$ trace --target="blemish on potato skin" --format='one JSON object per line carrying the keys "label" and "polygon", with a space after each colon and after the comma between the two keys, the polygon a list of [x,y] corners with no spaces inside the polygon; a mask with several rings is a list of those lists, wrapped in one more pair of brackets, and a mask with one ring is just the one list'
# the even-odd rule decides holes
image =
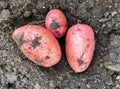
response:
{"label": "blemish on potato skin", "polygon": [[85,49],[80,58],[80,59],[77,60],[77,61],[79,65],[80,66],[84,64],[87,64],[82,60],[84,55],[84,54],[87,50],[89,48],[89,44],[88,43]]}
{"label": "blemish on potato skin", "polygon": [[61,36],[60,32],[56,30],[54,33],[59,37],[60,36]]}
{"label": "blemish on potato skin", "polygon": [[89,41],[89,38],[86,40]]}
{"label": "blemish on potato skin", "polygon": [[49,59],[51,58],[47,55],[46,54],[45,59]]}
{"label": "blemish on potato skin", "polygon": [[20,34],[22,35],[18,36],[17,40],[16,38],[15,40],[18,46],[19,47],[23,46],[21,45],[26,41],[23,40],[24,34]]}
{"label": "blemish on potato skin", "polygon": [[32,47],[35,48],[42,43],[38,42],[41,40],[41,37],[37,37],[33,40],[32,41]]}
{"label": "blemish on potato skin", "polygon": [[32,53],[30,51],[26,51],[27,54],[31,55]]}
{"label": "blemish on potato skin", "polygon": [[51,29],[55,30],[61,26],[54,20],[52,20],[52,23],[50,25]]}
{"label": "blemish on potato skin", "polygon": [[80,59],[77,60],[79,66],[83,65],[84,63],[84,61]]}
{"label": "blemish on potato skin", "polygon": [[91,45],[87,44],[86,48],[90,48],[88,47]]}
{"label": "blemish on potato skin", "polygon": [[35,62],[39,65],[43,66],[44,63],[43,60],[39,59],[34,59]]}
{"label": "blemish on potato skin", "polygon": [[82,60],[84,55],[84,51],[81,56],[77,61],[79,66],[80,66],[85,63],[84,62],[83,60]]}
{"label": "blemish on potato skin", "polygon": [[76,30],[81,31],[83,30],[79,28]]}

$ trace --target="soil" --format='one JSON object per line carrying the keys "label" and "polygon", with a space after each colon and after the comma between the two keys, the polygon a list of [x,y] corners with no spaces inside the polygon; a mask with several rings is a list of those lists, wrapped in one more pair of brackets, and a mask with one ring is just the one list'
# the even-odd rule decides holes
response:
{"label": "soil", "polygon": [[[0,89],[120,89],[120,0],[0,0]],[[46,15],[49,10],[54,9],[52,8],[57,8],[61,10],[62,10],[66,17],[68,22],[68,28],[77,23],[82,23],[90,25],[93,29],[95,34],[96,44],[95,50],[94,57],[91,64],[87,70],[85,72],[76,74],[77,73],[73,72],[68,63],[66,59],[64,42],[65,36],[60,39],[58,39],[58,40],[61,46],[63,55],[61,61],[56,65],[52,67],[48,68],[44,68],[35,64],[26,58],[19,49],[17,45],[13,40],[11,36],[14,30],[19,27],[28,24],[35,24],[43,26],[45,26],[44,20]]]}

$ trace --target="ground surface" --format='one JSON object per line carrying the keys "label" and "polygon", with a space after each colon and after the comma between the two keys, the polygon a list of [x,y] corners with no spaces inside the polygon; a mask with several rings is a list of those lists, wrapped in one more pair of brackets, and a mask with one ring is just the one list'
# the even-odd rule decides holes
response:
{"label": "ground surface", "polygon": [[[2,0],[4,1],[0,1],[0,89],[120,89],[120,0]],[[60,39],[59,40],[60,43],[62,48],[63,54],[61,61],[56,65],[50,68],[44,68],[37,65],[30,61],[21,53],[16,44],[13,40],[12,41],[11,35],[14,30],[15,29],[26,24],[36,24],[44,26],[44,21],[46,13],[53,8],[57,8],[61,9],[66,16],[68,21],[68,25],[69,27],[79,22],[80,23],[85,23],[89,25],[94,29],[96,42],[96,48],[93,60],[90,66],[87,71],[79,74],[75,74],[69,66],[66,60],[64,46],[64,37]]]}

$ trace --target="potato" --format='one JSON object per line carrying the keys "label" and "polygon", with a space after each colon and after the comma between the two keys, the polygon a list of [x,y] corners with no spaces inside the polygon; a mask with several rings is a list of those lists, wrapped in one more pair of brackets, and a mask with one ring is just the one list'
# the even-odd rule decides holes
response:
{"label": "potato", "polygon": [[87,69],[91,62],[93,56],[95,43],[93,30],[92,29],[90,26],[83,24],[77,24],[73,26],[68,30],[66,37],[66,42],[65,47],[66,51],[66,55],[68,62],[71,67],[76,73],[85,71]]}
{"label": "potato", "polygon": [[58,43],[58,42],[52,33],[48,30],[47,30],[44,28],[40,26],[34,25],[27,25],[22,27],[21,27],[17,29],[13,32],[12,37],[18,45],[21,50],[25,56],[29,58],[30,60],[39,65],[46,67],[50,67],[54,65],[60,61],[61,57],[61,49]]}
{"label": "potato", "polygon": [[59,38],[63,36],[64,36],[65,32],[66,34],[67,26],[67,21],[65,15],[62,13],[63,12],[58,9],[54,9],[50,11],[49,11],[46,17],[45,22],[46,28],[52,32],[57,38]]}

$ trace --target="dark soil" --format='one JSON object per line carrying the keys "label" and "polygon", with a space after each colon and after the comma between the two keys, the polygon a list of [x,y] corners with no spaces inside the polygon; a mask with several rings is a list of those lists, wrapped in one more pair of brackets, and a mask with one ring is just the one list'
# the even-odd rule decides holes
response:
{"label": "dark soil", "polygon": [[[4,0],[2,1],[0,0],[0,89],[120,89],[120,0]],[[69,66],[66,59],[65,54],[64,41],[65,37],[58,39],[60,43],[62,49],[62,53],[63,53],[61,61],[56,65],[50,68],[44,68],[35,64],[29,60],[22,54],[17,45],[13,40],[11,36],[14,30],[19,27],[28,24],[35,24],[43,26],[45,25],[44,22],[47,12],[53,8],[57,8],[61,10],[62,10],[66,17],[68,22],[68,27],[70,27],[75,24],[78,23],[82,23],[90,25],[93,29],[95,34],[96,43],[95,54],[94,52],[94,57],[91,64],[87,70],[85,72],[77,74],[74,72],[72,70]]]}

